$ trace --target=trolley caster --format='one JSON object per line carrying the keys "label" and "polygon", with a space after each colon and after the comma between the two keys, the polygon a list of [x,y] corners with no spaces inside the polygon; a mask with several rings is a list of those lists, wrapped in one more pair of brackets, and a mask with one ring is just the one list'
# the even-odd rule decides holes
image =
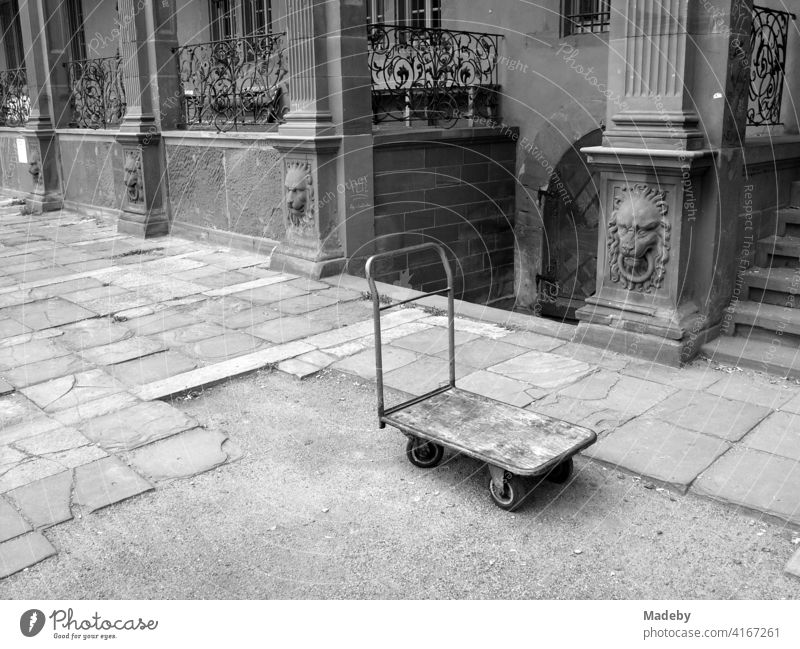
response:
{"label": "trolley caster", "polygon": [[406,455],[409,461],[414,465],[420,468],[433,468],[439,465],[443,459],[444,451],[444,447],[417,437],[410,436],[406,446]]}
{"label": "trolley caster", "polygon": [[522,477],[503,470],[498,471],[490,469],[492,474],[489,480],[488,487],[491,496],[495,504],[502,509],[509,511],[515,511],[521,504],[530,489],[526,489],[526,482]]}
{"label": "trolley caster", "polygon": [[558,484],[563,484],[567,482],[572,475],[574,466],[573,459],[569,458],[555,466],[545,477],[548,481]]}

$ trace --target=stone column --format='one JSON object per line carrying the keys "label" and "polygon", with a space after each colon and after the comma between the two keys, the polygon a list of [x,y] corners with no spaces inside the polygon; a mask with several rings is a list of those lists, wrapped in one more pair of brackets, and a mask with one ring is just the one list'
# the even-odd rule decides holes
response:
{"label": "stone column", "polygon": [[751,0],[615,0],[612,4],[612,21],[609,54],[609,89],[621,102],[608,102],[608,126],[602,146],[582,149],[601,173],[600,202],[603,216],[598,246],[597,292],[579,312],[578,341],[678,366],[692,358],[701,344],[718,333],[722,310],[728,298],[725,288],[727,273],[733,261],[734,229],[726,220],[736,218],[734,205],[742,179],[742,153],[747,105],[750,14]]}
{"label": "stone column", "polygon": [[122,71],[127,103],[126,113],[117,135],[117,141],[123,152],[125,186],[118,227],[118,231],[145,237],[164,235],[169,229],[166,183],[166,166],[161,133],[163,125],[173,125],[180,105],[179,97],[170,100],[170,89],[176,95],[178,86],[175,71],[168,54],[176,42],[175,0],[142,3],[137,0],[119,0],[120,43]]}
{"label": "stone column", "polygon": [[344,3],[321,0],[287,0],[286,27],[290,109],[274,143],[282,154],[286,189],[285,219],[286,235],[271,256],[271,267],[316,277],[341,273],[352,258],[359,258],[350,270],[357,270],[371,251],[374,236],[371,103],[365,24],[366,10],[364,0]]}
{"label": "stone column", "polygon": [[33,188],[27,201],[28,207],[35,213],[60,209],[63,201],[58,159],[59,155],[56,128],[67,125],[70,119],[69,90],[66,69],[63,64],[68,60],[66,45],[69,37],[63,3],[58,0],[31,0],[20,4],[20,21],[25,53],[25,62],[30,104],[30,117],[22,133],[26,143],[30,171],[32,176]]}

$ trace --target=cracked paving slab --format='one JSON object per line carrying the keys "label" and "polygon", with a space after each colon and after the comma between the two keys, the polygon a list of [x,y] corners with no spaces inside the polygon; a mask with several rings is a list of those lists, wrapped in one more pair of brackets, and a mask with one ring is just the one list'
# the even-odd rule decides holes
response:
{"label": "cracked paving slab", "polygon": [[37,330],[60,326],[94,317],[95,313],[87,308],[79,306],[57,297],[0,310],[0,317],[8,317],[18,321],[30,329]]}
{"label": "cracked paving slab", "polygon": [[137,471],[153,481],[160,481],[188,477],[211,470],[227,462],[229,458],[223,447],[229,436],[219,431],[196,428],[171,437],[165,440],[149,444],[132,452],[127,455],[129,462]]}
{"label": "cracked paving slab", "polygon": [[83,403],[109,396],[125,391],[125,386],[100,369],[97,369],[57,379],[20,390],[24,395],[48,413],[75,407]]}
{"label": "cracked paving slab", "polygon": [[6,496],[36,529],[48,527],[71,520],[73,516],[70,508],[73,482],[73,470],[68,470],[36,481],[7,492]]}
{"label": "cracked paving slab", "polygon": [[557,389],[576,382],[594,372],[597,368],[584,362],[571,359],[553,354],[536,351],[531,351],[509,360],[489,367],[489,371],[506,376],[541,389]]}
{"label": "cracked paving slab", "polygon": [[152,484],[128,467],[115,457],[110,456],[75,469],[74,503],[87,511],[92,512],[107,506],[146,492],[153,490]]}

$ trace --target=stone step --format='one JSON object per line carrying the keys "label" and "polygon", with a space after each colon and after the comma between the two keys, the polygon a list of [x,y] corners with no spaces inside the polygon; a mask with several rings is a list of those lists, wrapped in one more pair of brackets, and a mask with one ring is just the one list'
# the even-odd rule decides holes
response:
{"label": "stone step", "polygon": [[779,236],[795,236],[800,237],[800,207],[785,207],[777,209],[777,230],[776,234]]}
{"label": "stone step", "polygon": [[774,267],[778,266],[787,267],[795,267],[800,266],[800,237],[784,236],[773,235],[757,241],[755,265],[762,267]]}
{"label": "stone step", "polygon": [[733,337],[723,336],[703,345],[700,352],[711,360],[726,365],[757,370],[787,378],[800,378],[800,347],[790,350],[784,347],[776,347],[768,342],[740,337]]}
{"label": "stone step", "polygon": [[800,295],[800,268],[789,268],[785,267],[765,268],[756,266],[749,269],[742,274],[743,283],[748,290],[742,297],[747,300],[794,308],[800,308],[800,297],[794,297]]}
{"label": "stone step", "polygon": [[782,335],[786,334],[800,336],[800,310],[788,308],[781,306],[750,301],[739,301],[734,308],[732,321],[736,326],[736,332],[737,336],[751,328],[754,329],[758,328],[764,330],[765,334],[771,335],[778,331]]}

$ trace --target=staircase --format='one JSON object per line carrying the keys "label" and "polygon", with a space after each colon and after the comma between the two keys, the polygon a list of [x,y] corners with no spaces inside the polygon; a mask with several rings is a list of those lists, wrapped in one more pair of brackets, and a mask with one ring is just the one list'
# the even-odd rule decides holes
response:
{"label": "staircase", "polygon": [[[785,377],[800,378],[800,207],[787,207],[778,209],[776,234],[757,241],[755,264],[737,277],[737,284],[740,288],[739,300],[734,302],[724,321],[723,335],[702,347],[702,353],[710,359],[724,364],[760,370]],[[792,184],[791,206],[800,206],[800,181]]]}

